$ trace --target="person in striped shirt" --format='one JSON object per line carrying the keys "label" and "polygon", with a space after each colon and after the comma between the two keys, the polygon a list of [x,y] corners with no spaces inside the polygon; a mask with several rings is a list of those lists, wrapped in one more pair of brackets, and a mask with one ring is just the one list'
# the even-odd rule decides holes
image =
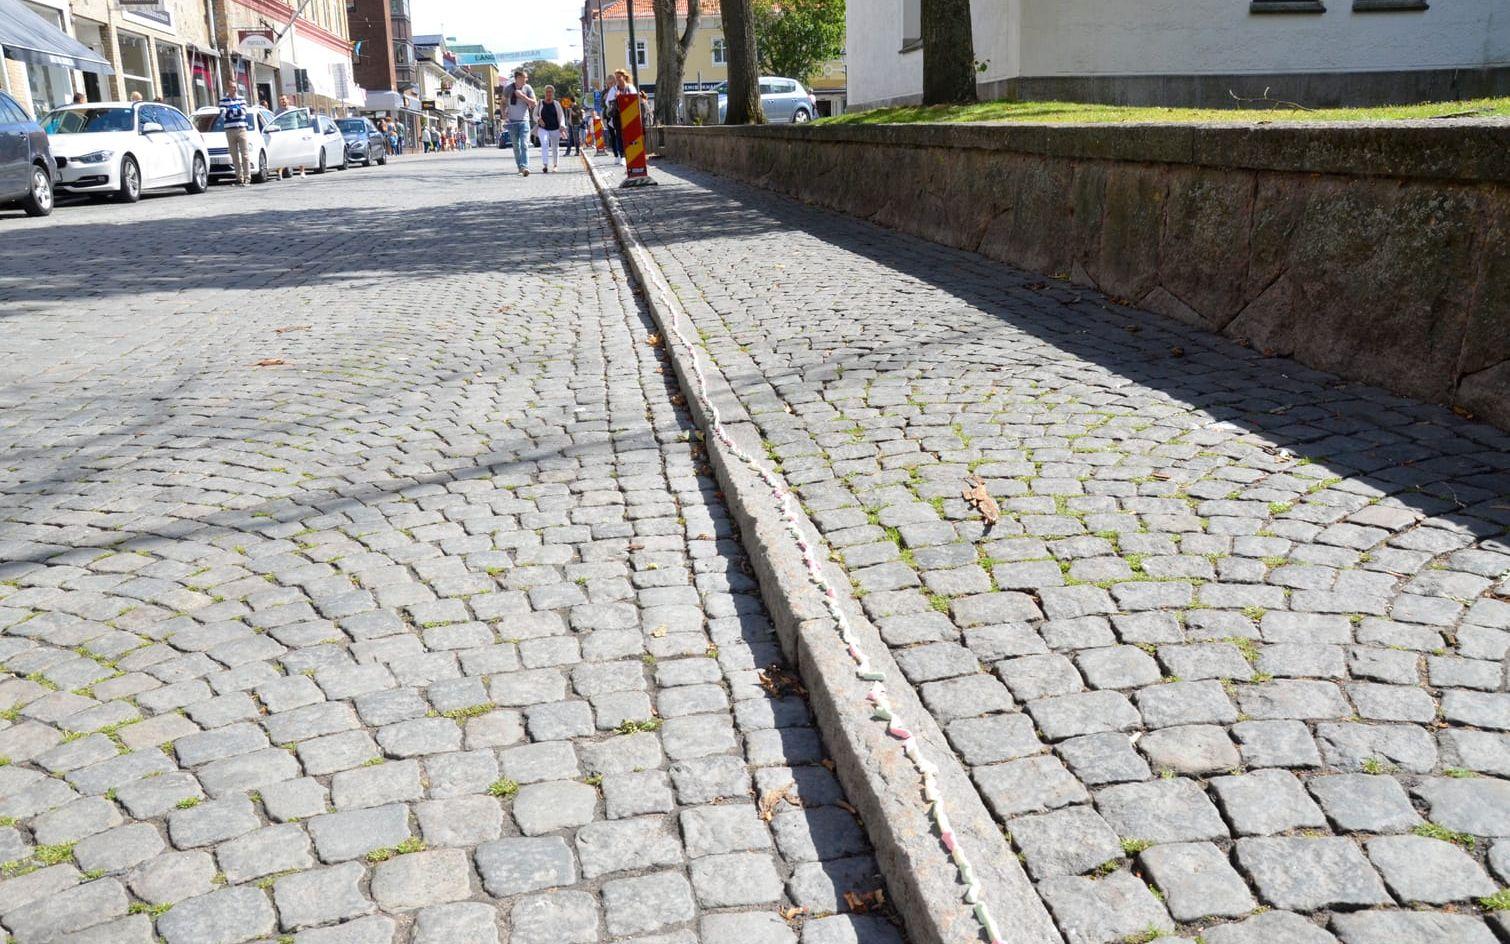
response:
{"label": "person in striped shirt", "polygon": [[236,187],[249,185],[252,172],[247,105],[234,78],[227,82],[225,95],[219,100],[220,116],[236,177]]}

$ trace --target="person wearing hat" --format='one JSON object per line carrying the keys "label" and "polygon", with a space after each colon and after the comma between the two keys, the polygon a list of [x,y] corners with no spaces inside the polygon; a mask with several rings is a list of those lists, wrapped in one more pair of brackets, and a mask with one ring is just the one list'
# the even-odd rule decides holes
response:
{"label": "person wearing hat", "polygon": [[528,138],[530,130],[530,118],[537,103],[534,90],[527,82],[528,74],[524,68],[517,68],[513,74],[513,81],[504,86],[501,97],[506,104],[505,117],[512,144],[519,175],[526,178],[529,174],[528,161]]}

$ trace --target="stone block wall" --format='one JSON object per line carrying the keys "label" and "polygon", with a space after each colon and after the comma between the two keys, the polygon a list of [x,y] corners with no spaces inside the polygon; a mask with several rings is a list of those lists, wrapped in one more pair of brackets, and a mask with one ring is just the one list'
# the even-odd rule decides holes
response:
{"label": "stone block wall", "polygon": [[1099,289],[1141,307],[1245,341],[1312,366],[1414,397],[1450,404],[1510,430],[1510,122],[1449,120],[1378,125],[1124,125],[1120,126],[922,125],[657,129],[661,155],[909,233]]}

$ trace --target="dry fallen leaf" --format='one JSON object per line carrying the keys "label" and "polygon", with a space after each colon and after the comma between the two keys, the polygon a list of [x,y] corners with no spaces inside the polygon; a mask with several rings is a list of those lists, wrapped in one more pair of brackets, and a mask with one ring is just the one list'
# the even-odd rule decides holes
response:
{"label": "dry fallen leaf", "polygon": [[664,625],[660,625],[651,630],[650,635],[655,638],[661,638],[667,635],[668,627]]}
{"label": "dry fallen leaf", "polygon": [[662,342],[661,336],[657,333],[652,333],[646,337],[646,343],[650,346],[655,347],[660,346]]}
{"label": "dry fallen leaf", "polygon": [[1467,420],[1471,420],[1475,419],[1475,414],[1466,408],[1459,406],[1453,406],[1451,409],[1454,414],[1463,419]]}
{"label": "dry fallen leaf", "polygon": [[802,915],[807,913],[808,909],[804,906],[794,906],[790,907],[784,907],[779,909],[779,914],[783,920],[790,922]]}
{"label": "dry fallen leaf", "polygon": [[988,525],[993,525],[1000,520],[1000,508],[998,504],[985,487],[984,481],[978,476],[972,475],[966,479],[966,486],[962,492],[962,497],[974,507],[982,516]]}
{"label": "dry fallen leaf", "polygon": [[779,789],[775,788],[765,791],[758,802],[758,813],[763,822],[771,822],[774,817],[776,808],[784,801],[795,807],[801,806],[800,801],[793,791],[795,786],[790,782]]}
{"label": "dry fallen leaf", "polygon": [[758,678],[759,683],[764,690],[773,697],[781,697],[789,694],[805,697],[807,693],[799,678],[793,673],[776,664],[772,665],[760,671]]}
{"label": "dry fallen leaf", "polygon": [[1170,352],[1170,356],[1176,358],[1183,357],[1185,353],[1184,348],[1177,346],[1171,348]]}
{"label": "dry fallen leaf", "polygon": [[884,893],[880,888],[872,891],[863,893],[857,893],[853,891],[845,891],[844,896],[846,904],[852,913],[863,914],[881,908],[884,903]]}
{"label": "dry fallen leaf", "polygon": [[858,817],[860,812],[851,804],[846,801],[841,800],[836,803],[837,806],[854,816]]}
{"label": "dry fallen leaf", "polygon": [[255,366],[262,367],[266,367],[283,365],[287,362],[280,358],[265,358],[256,362]]}
{"label": "dry fallen leaf", "polygon": [[305,330],[309,329],[312,325],[305,324],[301,325],[293,325],[276,328],[274,333],[281,334],[296,331]]}
{"label": "dry fallen leaf", "polygon": [[1150,473],[1152,478],[1160,480],[1169,480],[1173,476],[1169,473],[1161,470],[1157,470]]}

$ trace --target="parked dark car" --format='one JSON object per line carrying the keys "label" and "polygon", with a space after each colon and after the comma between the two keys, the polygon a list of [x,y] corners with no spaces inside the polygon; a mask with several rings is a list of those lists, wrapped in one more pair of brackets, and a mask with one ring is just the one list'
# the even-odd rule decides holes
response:
{"label": "parked dark car", "polygon": [[54,184],[57,172],[46,133],[18,101],[0,90],[0,206],[19,204],[29,216],[44,216],[51,213],[54,205]]}
{"label": "parked dark car", "polygon": [[348,164],[354,162],[361,162],[366,166],[371,166],[375,161],[380,165],[386,165],[388,150],[386,138],[370,119],[363,117],[340,118],[336,121],[346,142],[346,156]]}

